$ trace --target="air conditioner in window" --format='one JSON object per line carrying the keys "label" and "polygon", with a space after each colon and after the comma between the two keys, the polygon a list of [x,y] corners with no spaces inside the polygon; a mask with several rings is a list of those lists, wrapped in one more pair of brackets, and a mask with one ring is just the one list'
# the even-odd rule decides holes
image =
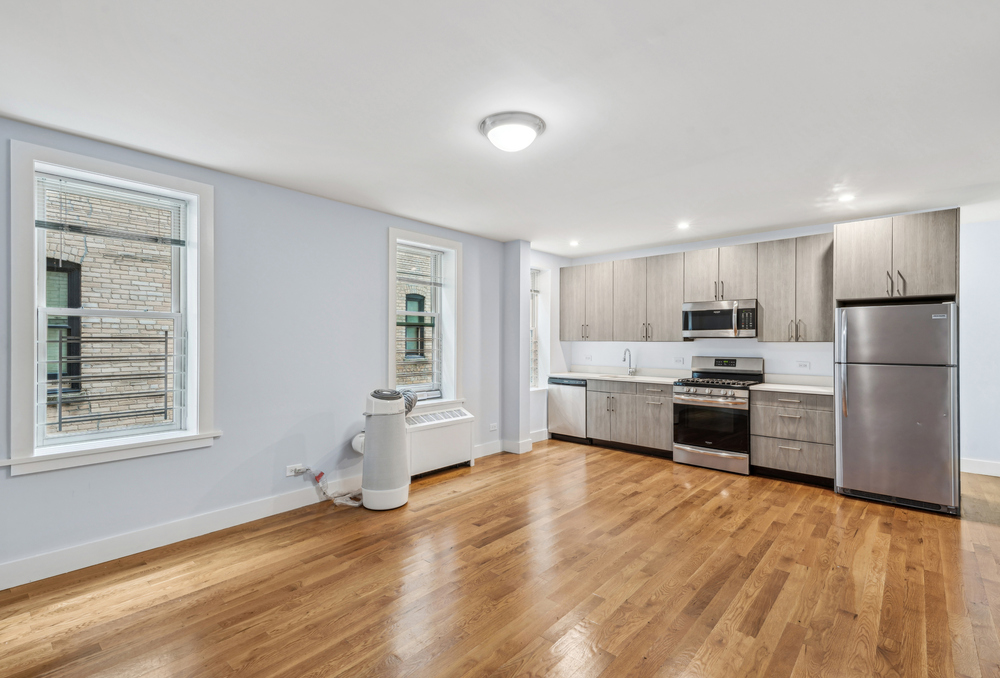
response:
{"label": "air conditioner in window", "polygon": [[411,467],[410,471],[411,475],[416,475],[453,465],[464,463],[474,464],[472,453],[472,430],[475,417],[464,408],[450,408],[430,412],[412,413],[406,417],[406,429],[409,442]]}

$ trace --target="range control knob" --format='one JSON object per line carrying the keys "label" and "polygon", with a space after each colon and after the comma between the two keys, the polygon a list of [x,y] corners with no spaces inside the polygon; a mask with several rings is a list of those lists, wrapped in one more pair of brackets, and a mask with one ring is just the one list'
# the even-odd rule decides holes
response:
{"label": "range control knob", "polygon": [[728,395],[731,396],[735,396],[735,392],[733,390],[729,390],[731,391],[728,391]]}

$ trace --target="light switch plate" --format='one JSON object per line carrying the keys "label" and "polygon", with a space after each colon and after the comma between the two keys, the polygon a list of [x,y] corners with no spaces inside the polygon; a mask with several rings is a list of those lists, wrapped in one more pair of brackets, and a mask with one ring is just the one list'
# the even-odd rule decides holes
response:
{"label": "light switch plate", "polygon": [[589,362],[593,360],[593,359],[592,355],[585,355],[585,360]]}
{"label": "light switch plate", "polygon": [[682,357],[675,357],[674,360],[674,364],[679,365],[684,365],[685,361],[686,360]]}
{"label": "light switch plate", "polygon": [[806,369],[806,370],[810,369],[810,362],[808,361],[798,361],[798,368],[801,369]]}

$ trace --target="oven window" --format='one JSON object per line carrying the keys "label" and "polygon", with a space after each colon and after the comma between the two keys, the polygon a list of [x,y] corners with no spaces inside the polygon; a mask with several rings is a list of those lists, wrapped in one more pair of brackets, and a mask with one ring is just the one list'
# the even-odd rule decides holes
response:
{"label": "oven window", "polygon": [[732,310],[716,310],[689,311],[683,312],[683,329],[696,331],[699,330],[733,330],[732,319]]}
{"label": "oven window", "polygon": [[730,452],[749,453],[750,434],[749,429],[749,411],[701,406],[675,402],[674,407],[674,442],[678,443]]}

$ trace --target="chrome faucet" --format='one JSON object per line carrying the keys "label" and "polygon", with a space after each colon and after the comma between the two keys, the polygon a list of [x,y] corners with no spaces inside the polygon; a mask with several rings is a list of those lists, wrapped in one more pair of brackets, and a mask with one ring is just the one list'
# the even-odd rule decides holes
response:
{"label": "chrome faucet", "polygon": [[628,359],[628,365],[627,376],[634,376],[635,372],[635,368],[632,367],[631,360],[631,353],[629,348],[626,348],[624,352],[622,361],[624,362]]}

